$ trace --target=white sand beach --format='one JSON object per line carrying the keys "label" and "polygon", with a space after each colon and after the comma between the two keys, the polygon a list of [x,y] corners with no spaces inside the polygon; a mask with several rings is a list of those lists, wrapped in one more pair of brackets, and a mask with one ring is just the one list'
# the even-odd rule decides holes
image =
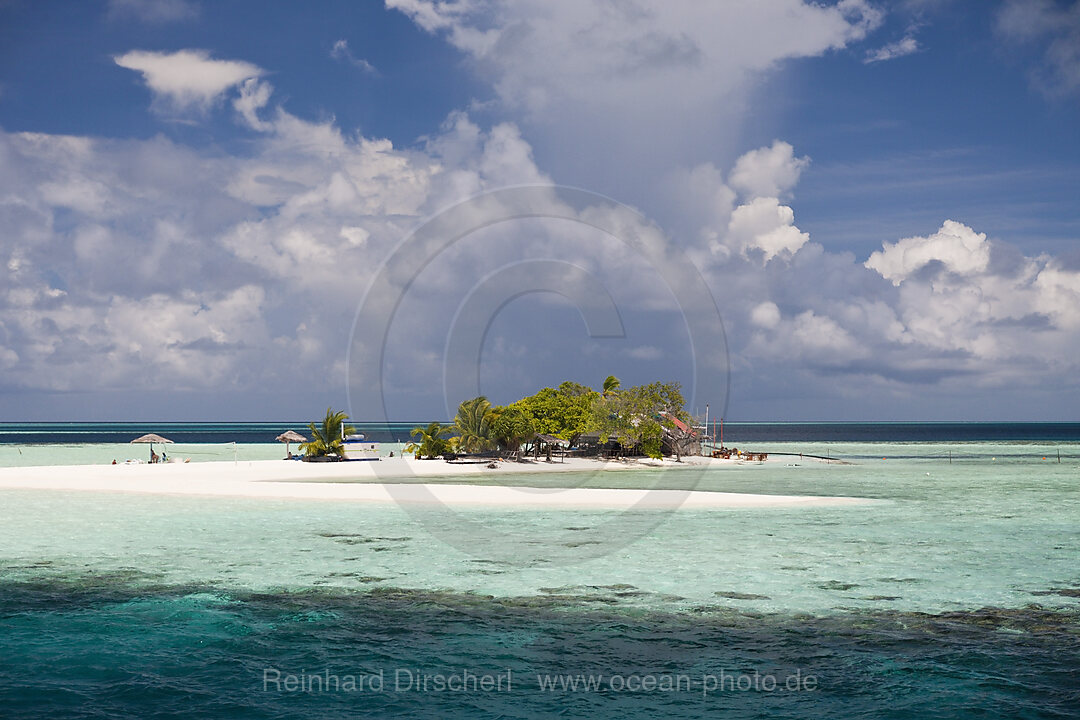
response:
{"label": "white sand beach", "polygon": [[671,461],[617,462],[571,459],[563,463],[499,463],[495,469],[473,464],[453,464],[442,461],[395,458],[373,462],[315,463],[276,461],[223,462],[20,467],[0,469],[0,489],[29,489],[63,491],[84,491],[265,498],[286,498],[381,503],[411,503],[471,506],[618,509],[723,508],[842,505],[873,503],[862,498],[753,494],[655,489],[544,488],[510,485],[483,485],[441,482],[419,483],[414,478],[442,479],[544,473],[613,471],[661,466],[675,471],[711,471],[713,466],[732,465],[734,461],[688,458],[682,464]]}

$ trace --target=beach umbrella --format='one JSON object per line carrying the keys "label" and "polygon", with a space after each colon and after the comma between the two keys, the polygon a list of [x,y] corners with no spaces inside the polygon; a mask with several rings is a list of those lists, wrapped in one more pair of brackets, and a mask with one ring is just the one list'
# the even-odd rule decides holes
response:
{"label": "beach umbrella", "polygon": [[307,442],[307,438],[293,431],[289,430],[276,437],[277,441],[286,443],[287,455],[291,458],[291,453],[289,447],[289,443],[294,442],[300,443]]}
{"label": "beach umbrella", "polygon": [[151,433],[139,437],[131,441],[131,444],[150,444],[151,461],[153,459],[153,444],[160,444],[173,443],[173,441],[156,434]]}

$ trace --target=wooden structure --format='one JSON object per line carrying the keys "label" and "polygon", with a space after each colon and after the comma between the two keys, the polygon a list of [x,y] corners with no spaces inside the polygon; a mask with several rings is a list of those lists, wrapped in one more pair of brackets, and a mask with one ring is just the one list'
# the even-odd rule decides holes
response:
{"label": "wooden structure", "polygon": [[553,462],[553,456],[559,456],[560,462],[564,462],[565,457],[570,447],[570,442],[556,436],[545,434],[537,434],[533,440],[534,458],[538,458],[541,452],[545,452],[547,462]]}

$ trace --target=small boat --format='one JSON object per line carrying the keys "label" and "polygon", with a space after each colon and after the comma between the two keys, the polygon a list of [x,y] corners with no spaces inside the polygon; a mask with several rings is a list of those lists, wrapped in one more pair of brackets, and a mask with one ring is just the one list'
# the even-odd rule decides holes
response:
{"label": "small boat", "polygon": [[344,459],[350,461],[365,461],[380,460],[379,449],[379,443],[373,441],[367,440],[363,434],[345,435],[344,442]]}

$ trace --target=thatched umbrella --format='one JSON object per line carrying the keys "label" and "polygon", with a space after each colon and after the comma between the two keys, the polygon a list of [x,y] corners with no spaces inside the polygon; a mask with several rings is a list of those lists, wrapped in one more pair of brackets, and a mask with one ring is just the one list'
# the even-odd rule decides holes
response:
{"label": "thatched umbrella", "polygon": [[294,442],[300,443],[307,442],[307,438],[293,431],[289,430],[276,437],[277,441],[286,443],[287,455],[287,459],[291,458],[291,453],[289,447],[289,443]]}
{"label": "thatched umbrella", "polygon": [[173,441],[156,434],[150,433],[152,434],[147,434],[130,441],[133,444],[150,444],[150,457],[152,462],[154,457],[153,444],[157,443],[160,444],[173,443]]}

